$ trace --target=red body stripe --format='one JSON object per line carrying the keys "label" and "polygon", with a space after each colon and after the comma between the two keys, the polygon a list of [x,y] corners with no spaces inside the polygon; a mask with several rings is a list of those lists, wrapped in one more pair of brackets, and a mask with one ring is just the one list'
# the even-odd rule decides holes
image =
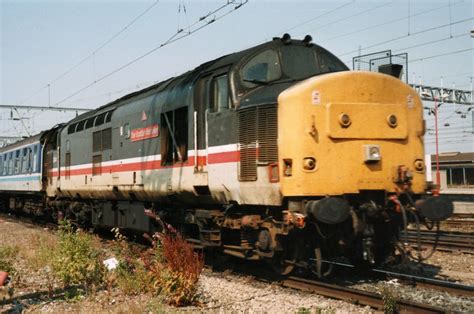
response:
{"label": "red body stripe", "polygon": [[[101,167],[101,174],[123,172],[153,170],[171,168],[189,167],[194,166],[194,156],[190,156],[186,162],[182,163],[176,163],[172,165],[166,166],[161,165],[161,160],[155,161],[132,162]],[[237,151],[232,151],[230,152],[226,152],[210,154],[208,157],[209,164],[214,164],[234,162],[238,162],[240,159],[240,153]],[[92,175],[92,167],[84,167],[86,168],[75,169],[71,169],[68,171],[70,176],[87,175]],[[199,165],[206,165],[206,156],[198,156],[197,161]],[[50,176],[58,176],[58,171],[51,171]],[[66,175],[66,170],[62,170],[62,175]]]}

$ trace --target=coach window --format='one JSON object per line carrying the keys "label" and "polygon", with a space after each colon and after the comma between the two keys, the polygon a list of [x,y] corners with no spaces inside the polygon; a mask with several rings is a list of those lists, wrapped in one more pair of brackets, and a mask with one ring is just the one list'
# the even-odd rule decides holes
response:
{"label": "coach window", "polygon": [[227,74],[223,75],[214,78],[212,87],[213,93],[212,105],[211,112],[220,112],[230,107],[229,91],[228,82],[228,78]]}
{"label": "coach window", "polygon": [[13,152],[10,152],[9,155],[8,172],[9,175],[12,175],[13,173],[14,168],[13,167],[14,161],[14,157]]}
{"label": "coach window", "polygon": [[279,79],[281,76],[281,70],[279,58],[277,52],[274,50],[266,50],[257,55],[243,66],[241,73],[243,85],[250,88],[254,87],[258,85],[262,85],[275,80]]}
{"label": "coach window", "polygon": [[0,168],[0,176],[3,175],[5,175],[5,168],[7,165],[7,159],[6,161],[7,154],[5,154],[1,157],[2,161],[2,166]]}
{"label": "coach window", "polygon": [[23,173],[27,173],[28,169],[27,164],[28,166],[28,159],[27,161],[28,155],[28,148],[23,148],[22,152],[21,161],[21,168],[20,172]]}
{"label": "coach window", "polygon": [[34,172],[38,172],[39,170],[38,168],[37,170],[38,154],[38,147],[39,147],[37,144],[35,147],[34,145],[33,154],[33,170]]}
{"label": "coach window", "polygon": [[28,148],[27,165],[27,170],[30,174],[33,170],[32,166],[33,162],[33,152],[32,147],[30,147]]}
{"label": "coach window", "polygon": [[2,175],[3,171],[3,155],[0,155],[0,176]]}
{"label": "coach window", "polygon": [[20,160],[20,152],[21,154],[20,150],[16,150],[18,151],[15,151],[14,170],[14,174],[18,174],[20,171],[20,165],[21,167]]}

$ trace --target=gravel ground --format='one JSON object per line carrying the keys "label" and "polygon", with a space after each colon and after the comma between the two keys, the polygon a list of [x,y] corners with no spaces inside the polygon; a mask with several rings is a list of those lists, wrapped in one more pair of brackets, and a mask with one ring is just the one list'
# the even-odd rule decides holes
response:
{"label": "gravel ground", "polygon": [[[363,308],[341,301],[328,299],[314,294],[306,293],[290,289],[285,289],[275,285],[255,282],[252,278],[240,277],[234,275],[210,273],[206,273],[201,279],[199,285],[200,298],[205,305],[201,310],[212,310],[216,312],[253,312],[284,313],[307,312],[316,313],[320,312],[339,313],[355,312],[360,313],[369,313],[374,312],[369,308]],[[192,308],[189,310],[196,310]]]}
{"label": "gravel ground", "polygon": [[[0,216],[0,247],[10,246],[15,247],[18,251],[14,261],[14,265],[18,273],[7,287],[0,287],[0,301],[3,295],[8,295],[7,289],[14,289],[12,298],[0,307],[0,312],[13,313],[25,312],[60,313],[66,312],[81,313],[101,312],[109,313],[192,312],[213,312],[217,313],[238,312],[250,313],[255,312],[281,313],[312,312],[345,313],[350,312],[367,313],[374,312],[369,308],[361,307],[344,302],[325,298],[317,295],[282,288],[271,284],[257,283],[248,278],[223,273],[217,274],[206,269],[201,276],[198,289],[199,297],[198,306],[193,306],[181,308],[172,308],[162,303],[158,298],[148,295],[128,296],[115,289],[111,291],[99,291],[91,295],[87,295],[70,290],[66,291],[61,289],[57,284],[47,278],[47,271],[43,268],[36,269],[35,260],[31,258],[40,243],[54,243],[55,235],[51,230],[23,222],[18,222],[5,216]],[[52,297],[48,296],[48,290],[54,290]]]}
{"label": "gravel ground", "polygon": [[371,291],[383,294],[389,294],[394,297],[423,304],[428,304],[442,308],[449,312],[460,313],[458,312],[467,313],[474,313],[474,298],[463,297],[455,296],[445,292],[440,291],[408,286],[400,283],[395,279],[385,281],[380,281],[376,284],[370,283],[361,283],[352,285],[352,287],[364,290]]}
{"label": "gravel ground", "polygon": [[[238,312],[250,312],[287,313],[306,312],[317,313],[322,312],[339,313],[356,312],[369,313],[374,311],[366,307],[361,307],[341,301],[329,299],[313,294],[282,288],[276,285],[256,282],[251,278],[222,273],[215,273],[205,269],[201,276],[198,287],[199,299],[198,306],[179,308],[172,308],[162,303],[158,298],[148,295],[128,296],[115,289],[111,291],[99,291],[92,295],[61,290],[59,286],[47,278],[47,272],[43,269],[36,267],[33,253],[40,243],[54,243],[55,235],[53,231],[34,225],[16,221],[5,216],[0,216],[0,247],[9,246],[17,248],[18,252],[13,264],[19,273],[7,287],[13,289],[13,299],[0,307],[0,312],[48,312],[60,313],[64,312],[87,313],[95,312],[118,313],[179,312],[213,312],[217,313]],[[399,284],[395,281],[384,281],[376,283],[359,283],[356,287],[379,292],[385,290],[396,296],[419,302],[427,302],[453,311],[474,312],[474,300],[455,297],[445,293],[416,289]],[[424,265],[422,275],[428,274],[459,281],[471,285],[474,281],[474,266],[471,262],[472,255],[437,253]],[[420,274],[420,269],[412,264],[412,273]],[[0,291],[0,299],[8,293],[4,286]],[[48,294],[48,288],[55,290],[52,299]]]}

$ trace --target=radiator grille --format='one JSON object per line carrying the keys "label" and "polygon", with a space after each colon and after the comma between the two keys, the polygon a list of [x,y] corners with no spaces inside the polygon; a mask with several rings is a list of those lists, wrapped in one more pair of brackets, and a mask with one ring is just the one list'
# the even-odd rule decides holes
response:
{"label": "radiator grille", "polygon": [[262,106],[241,110],[238,115],[239,146],[240,154],[240,158],[239,181],[253,181],[257,180],[257,161],[269,163],[278,161],[277,138],[277,108],[275,104],[268,106]]}
{"label": "radiator grille", "polygon": [[255,108],[251,108],[240,111],[238,120],[239,138],[240,164],[240,169],[239,180],[244,181],[253,181],[257,179],[256,158],[256,142],[257,138],[256,125],[257,117]]}
{"label": "radiator grille", "polygon": [[267,106],[265,107],[260,107],[258,111],[258,133],[257,137],[258,141],[258,162],[266,162],[270,163],[278,161],[277,136],[277,110],[276,106]]}

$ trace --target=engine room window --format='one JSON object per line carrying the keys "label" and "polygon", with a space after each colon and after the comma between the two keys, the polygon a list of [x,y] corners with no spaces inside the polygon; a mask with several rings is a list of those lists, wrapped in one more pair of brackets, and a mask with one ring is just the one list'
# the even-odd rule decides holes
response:
{"label": "engine room window", "polygon": [[230,102],[228,86],[228,75],[221,75],[223,76],[216,77],[213,81],[213,98],[211,112],[219,112],[230,107]]}
{"label": "engine room window", "polygon": [[281,70],[280,63],[277,52],[273,50],[267,50],[262,52],[249,61],[248,63],[244,65],[241,71],[242,81],[243,79],[243,85],[247,87],[254,87],[262,83],[265,83],[279,79],[281,76]]}
{"label": "engine room window", "polygon": [[89,118],[86,122],[85,127],[85,129],[89,129],[89,128],[93,127],[94,123],[95,117],[91,117],[93,118]]}
{"label": "engine room window", "polygon": [[76,127],[75,132],[78,132],[84,130],[84,127],[86,122],[85,120],[83,121],[78,122]]}
{"label": "engine room window", "polygon": [[111,121],[112,111],[110,111],[106,113],[105,119],[105,123],[107,123]]}
{"label": "engine room window", "polygon": [[70,134],[74,133],[76,128],[77,124],[73,124],[69,126],[68,129],[68,134]]}
{"label": "engine room window", "polygon": [[183,162],[187,160],[188,140],[188,111],[186,106],[178,109],[161,114],[161,128],[160,132],[161,140],[161,159],[162,165],[169,165],[178,162]]}
{"label": "engine room window", "polygon": [[94,124],[95,127],[99,126],[103,124],[104,124],[105,117],[105,113],[103,113],[96,117]]}

